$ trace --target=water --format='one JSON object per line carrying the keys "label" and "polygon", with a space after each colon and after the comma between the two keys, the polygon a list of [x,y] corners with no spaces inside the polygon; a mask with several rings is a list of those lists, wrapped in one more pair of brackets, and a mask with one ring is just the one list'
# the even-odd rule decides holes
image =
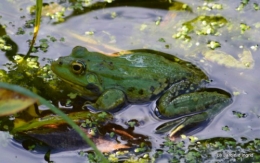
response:
{"label": "water", "polygon": [[[204,1],[187,1],[183,0],[182,3],[185,3],[192,9],[179,11],[175,10],[169,11],[168,9],[173,5],[167,1],[161,1],[157,0],[140,2],[141,1],[124,1],[116,0],[111,3],[107,3],[102,1],[92,1],[92,5],[83,11],[77,11],[69,10],[64,13],[65,21],[60,23],[48,17],[43,17],[42,22],[38,36],[38,40],[45,38],[49,35],[55,37],[58,41],[53,42],[49,41],[49,46],[46,52],[40,51],[34,54],[40,57],[40,60],[44,58],[49,58],[54,59],[61,56],[65,56],[69,54],[74,46],[82,46],[87,47],[89,51],[97,51],[109,54],[123,50],[140,49],[146,48],[156,50],[175,55],[182,59],[190,61],[205,71],[213,81],[208,87],[221,88],[235,94],[239,91],[239,95],[233,95],[233,103],[227,107],[213,119],[213,121],[203,130],[195,134],[198,138],[223,137],[232,137],[236,138],[245,137],[252,139],[259,137],[259,105],[260,91],[258,70],[260,62],[259,54],[259,50],[252,47],[260,44],[258,39],[260,18],[256,16],[260,11],[255,11],[252,6],[254,2],[250,2],[241,12],[235,9],[240,5],[240,1],[218,1],[219,4],[223,4],[223,10],[198,10],[198,7],[207,6]],[[18,46],[13,51],[18,54],[26,54],[28,50],[28,40],[32,37],[29,33],[33,31],[33,28],[24,28],[25,21],[34,18],[28,12],[28,7],[34,5],[31,1],[11,1],[3,0],[0,5],[0,24],[7,28],[0,30],[0,35],[7,33],[10,37],[12,47]],[[138,127],[136,127],[135,132],[143,135],[148,135],[153,146],[153,150],[158,147],[163,140],[161,135],[154,134],[154,129],[163,122],[157,119],[153,114],[153,110],[155,106],[154,102],[147,104],[130,106],[124,110],[115,115],[116,122],[124,127],[125,122],[135,119],[143,123]],[[180,31],[183,23],[202,15],[212,15],[219,14],[226,18],[228,24],[220,28],[215,29],[221,33],[220,37],[213,34],[203,35],[198,35],[194,32],[187,34],[192,38],[189,43],[185,43],[180,39],[175,39],[171,37]],[[254,64],[251,69],[245,67],[239,68],[228,67],[218,64],[218,61],[212,61],[201,54],[203,50],[208,49],[205,45],[211,40],[221,42],[221,47],[217,50],[221,50],[239,61],[239,54],[243,53],[243,48],[249,49],[252,54]],[[17,162],[17,160],[24,162],[45,162],[43,153],[30,152],[23,149],[20,144],[15,143],[11,138],[5,138],[6,145],[0,147],[1,156],[0,157],[3,162]],[[51,154],[51,160],[58,162],[84,162],[85,158],[78,155],[77,151],[67,151]],[[6,68],[2,65],[10,61],[4,51],[0,51],[0,68]],[[240,28],[241,22],[249,25],[251,29],[242,34]],[[234,115],[233,111],[241,112],[246,114],[246,118],[239,118]],[[70,6],[69,1],[57,1],[64,7]],[[20,26],[24,29],[25,34],[21,35],[16,34]],[[229,126],[230,131],[225,131],[221,129],[225,126]],[[65,38],[64,42],[58,40],[63,36]],[[37,41],[35,45],[39,46],[41,42]],[[43,65],[47,62],[43,61],[40,63]],[[94,32],[93,35],[85,34]],[[159,41],[162,37],[165,41]]]}

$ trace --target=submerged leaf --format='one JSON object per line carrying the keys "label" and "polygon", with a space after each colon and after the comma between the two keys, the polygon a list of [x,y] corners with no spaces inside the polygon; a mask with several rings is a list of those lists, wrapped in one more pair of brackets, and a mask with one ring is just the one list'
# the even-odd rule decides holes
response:
{"label": "submerged leaf", "polygon": [[[40,118],[36,118],[22,125],[15,126],[12,132],[22,132],[35,129],[42,127],[53,128],[58,128],[59,124],[60,125],[66,124],[66,121],[61,117],[57,115],[50,115]],[[104,122],[111,119],[112,115],[108,114],[102,118],[103,117],[99,118],[98,116],[103,113],[102,112],[97,114],[91,114],[87,111],[80,111],[82,112],[69,113],[67,116],[76,123],[79,124],[87,119],[94,121],[94,120],[100,122],[98,123]]]}
{"label": "submerged leaf", "polygon": [[37,101],[36,99],[29,97],[23,95],[13,91],[1,88],[0,89],[0,116],[4,116],[16,113],[23,110],[32,105]]}
{"label": "submerged leaf", "polygon": [[251,51],[247,49],[243,49],[243,52],[240,54],[238,54],[238,59],[237,59],[231,55],[219,50],[213,50],[203,51],[202,54],[206,60],[208,60],[227,67],[239,68],[246,69],[252,69],[254,66],[254,60]]}
{"label": "submerged leaf", "polygon": [[[74,129],[67,129],[57,128],[59,129],[51,128],[40,128],[38,129],[37,129],[25,132],[22,135],[16,134],[16,139],[19,139],[19,136],[22,136],[28,139],[30,137],[41,142],[54,149],[68,150],[72,150],[82,148],[88,148],[89,146]],[[90,129],[81,128],[81,129],[85,134],[88,138],[92,140],[100,151],[103,152],[112,152],[116,150],[122,149],[126,149],[131,148],[131,146],[123,143],[118,142],[107,135],[103,136],[102,135],[98,135],[94,136],[90,134]]]}
{"label": "submerged leaf", "polygon": [[44,16],[54,16],[54,15],[59,13],[60,12],[64,12],[65,10],[65,8],[59,4],[57,3],[48,3],[50,4],[46,5],[42,8],[42,12],[41,15]]}

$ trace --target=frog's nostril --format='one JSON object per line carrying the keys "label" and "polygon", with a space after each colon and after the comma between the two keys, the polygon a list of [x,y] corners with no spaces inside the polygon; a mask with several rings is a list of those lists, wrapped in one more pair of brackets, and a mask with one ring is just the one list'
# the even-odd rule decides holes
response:
{"label": "frog's nostril", "polygon": [[58,64],[61,65],[64,63],[61,61],[59,61]]}

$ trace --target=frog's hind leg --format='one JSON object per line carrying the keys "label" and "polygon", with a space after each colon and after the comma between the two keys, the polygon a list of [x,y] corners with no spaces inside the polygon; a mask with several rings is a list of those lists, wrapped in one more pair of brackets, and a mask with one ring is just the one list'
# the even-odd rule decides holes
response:
{"label": "frog's hind leg", "polygon": [[[161,115],[165,117],[174,117],[173,112],[173,114],[168,114],[167,111],[169,108],[173,108],[169,111],[176,109],[178,110],[178,106],[176,106],[173,102],[175,98],[179,97],[184,94],[188,94],[196,91],[200,89],[198,84],[194,84],[188,81],[183,80],[173,85],[161,96],[157,102],[157,108]],[[159,117],[161,116],[157,114]],[[175,116],[176,117],[178,117],[178,115]],[[184,113],[185,115],[185,110]]]}
{"label": "frog's hind leg", "polygon": [[172,128],[169,134],[170,137],[178,135],[183,133],[190,129],[194,130],[194,126],[201,126],[201,124],[209,123],[224,107],[228,105],[232,102],[231,97],[228,93],[221,91],[223,90],[216,91],[219,89],[208,89],[198,92],[194,92],[186,94],[183,94],[177,97],[170,92],[168,92],[161,97],[157,102],[157,108],[159,112],[160,116],[169,118],[182,117],[182,122],[176,124],[175,121],[171,122],[166,122],[169,124],[163,124],[163,127],[159,126],[158,130],[160,130],[156,132],[164,131],[164,128],[168,129]]}
{"label": "frog's hind leg", "polygon": [[174,118],[175,117],[186,116],[186,115],[198,113],[206,111],[208,109],[212,110],[211,112],[215,114],[220,110],[231,103],[231,95],[220,90],[216,89],[205,89],[204,91],[194,92],[190,93],[182,94],[178,96],[170,91],[166,92],[157,102],[157,108],[159,112],[160,115],[164,117]]}

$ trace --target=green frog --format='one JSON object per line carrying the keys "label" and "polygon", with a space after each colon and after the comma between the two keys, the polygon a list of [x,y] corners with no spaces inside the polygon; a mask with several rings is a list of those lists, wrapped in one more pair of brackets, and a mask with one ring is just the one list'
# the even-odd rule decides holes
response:
{"label": "green frog", "polygon": [[154,100],[157,100],[156,105],[156,113],[159,117],[170,118],[185,117],[186,119],[181,123],[186,125],[203,121],[214,115],[231,102],[231,97],[229,93],[218,89],[204,88],[209,81],[207,75],[200,69],[194,65],[171,55],[151,50],[135,50],[131,51],[127,54],[121,54],[113,56],[106,55],[96,52],[91,52],[83,47],[78,46],[74,48],[69,56],[61,57],[57,60],[52,62],[51,67],[52,71],[60,78],[69,84],[83,96],[87,98],[88,105],[98,110],[107,111],[122,107],[128,103],[142,103]]}

